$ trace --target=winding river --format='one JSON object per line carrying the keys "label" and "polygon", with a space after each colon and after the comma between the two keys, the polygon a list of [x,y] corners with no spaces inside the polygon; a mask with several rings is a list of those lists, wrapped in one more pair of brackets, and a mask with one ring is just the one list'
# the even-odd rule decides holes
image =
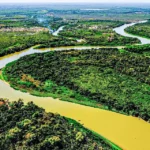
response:
{"label": "winding river", "polygon": [[136,38],[140,40],[141,42],[141,44],[150,44],[150,39],[145,38],[138,36],[130,34],[124,31],[126,28],[132,26],[136,24],[142,23],[146,23],[148,21],[146,20],[142,21],[136,22],[135,23],[125,24],[119,27],[115,28],[114,29],[115,32],[123,36],[134,38]]}
{"label": "winding river", "polygon": [[[62,115],[73,119],[79,122],[89,129],[90,129],[98,133],[114,143],[119,146],[125,150],[150,150],[150,146],[149,142],[150,136],[150,124],[146,122],[141,119],[130,116],[128,116],[113,112],[105,110],[90,107],[72,103],[59,100],[60,99],[54,99],[50,97],[45,98],[33,96],[27,93],[24,93],[20,91],[18,91],[10,87],[9,84],[1,80],[0,81],[0,97],[9,99],[12,101],[18,100],[19,98],[24,99],[25,104],[26,102],[32,101],[37,105],[44,108],[47,112],[49,112],[58,113]],[[87,49],[87,47],[65,47],[58,48],[40,49],[35,50],[33,47],[20,52],[19,52],[9,55],[0,58],[0,68],[2,68],[8,63],[18,59],[23,56],[35,53],[41,53],[53,50],[74,49]],[[124,30],[124,26],[122,26],[113,30],[117,31],[115,32],[122,34],[122,32],[118,32]],[[98,47],[88,47],[89,48],[100,48]],[[133,25],[135,24],[131,24],[129,25]],[[58,36],[58,31],[57,34]]]}

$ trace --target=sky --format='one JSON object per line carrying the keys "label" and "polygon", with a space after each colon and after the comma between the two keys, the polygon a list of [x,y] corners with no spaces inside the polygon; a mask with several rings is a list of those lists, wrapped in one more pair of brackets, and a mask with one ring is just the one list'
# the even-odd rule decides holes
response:
{"label": "sky", "polygon": [[79,2],[82,3],[150,3],[150,0],[0,0],[0,3],[76,3],[74,2],[79,3]]}

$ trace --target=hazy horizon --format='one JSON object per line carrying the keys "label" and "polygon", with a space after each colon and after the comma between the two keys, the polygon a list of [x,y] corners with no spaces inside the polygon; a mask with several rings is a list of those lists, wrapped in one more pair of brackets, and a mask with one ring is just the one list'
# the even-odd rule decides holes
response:
{"label": "hazy horizon", "polygon": [[29,0],[21,0],[23,1],[17,0],[1,0],[0,3],[141,3],[141,4],[144,3],[150,3],[150,1],[148,0],[144,0],[141,2],[141,0],[131,0],[133,1],[129,0],[71,0],[73,1],[67,0],[41,0],[43,1],[39,0],[31,0],[33,1]]}

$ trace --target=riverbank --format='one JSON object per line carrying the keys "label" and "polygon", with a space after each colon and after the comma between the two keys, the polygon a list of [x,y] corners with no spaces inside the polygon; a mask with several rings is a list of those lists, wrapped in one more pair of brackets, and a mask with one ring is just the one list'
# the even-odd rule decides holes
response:
{"label": "riverbank", "polygon": [[[1,90],[0,96],[2,97],[11,99],[12,101],[15,100],[20,99],[18,98],[26,99],[25,102],[31,101],[31,100],[35,102],[38,106],[45,108],[47,112],[52,112],[56,113],[56,112],[67,117],[72,118],[79,122],[80,122],[85,125],[84,126],[89,128],[91,130],[100,134],[105,137],[111,141],[112,141],[124,149],[132,150],[134,149],[138,150],[145,149],[150,149],[149,145],[146,143],[149,143],[150,135],[149,136],[150,130],[150,125],[142,120],[141,119],[128,116],[126,116],[112,112],[103,110],[80,105],[66,102],[62,101],[59,101],[58,99],[39,97],[33,96],[28,93],[23,93],[19,91],[17,91],[13,89],[7,84],[2,81],[0,81],[0,92]],[[3,66],[9,62],[13,61],[11,55],[9,58],[5,57],[6,59],[4,63],[1,58],[0,62],[1,66]],[[14,58],[17,59],[23,55],[18,56]],[[40,51],[35,50],[34,53],[38,52],[39,53]],[[42,51],[46,53],[46,50]],[[8,93],[12,93],[10,94],[8,96]],[[28,54],[30,53],[25,53]],[[87,116],[89,117],[84,117]],[[99,128],[102,127],[101,129]],[[113,131],[112,129],[113,126]]]}
{"label": "riverbank", "polygon": [[104,137],[97,133],[93,131],[88,129],[83,126],[78,122],[72,119],[68,118],[67,118],[69,122],[74,124],[74,125],[80,129],[82,128],[86,133],[91,133],[92,134],[96,137],[101,139],[105,141],[106,144],[110,145],[113,150],[123,150],[123,149],[110,141]]}
{"label": "riverbank", "polygon": [[[16,94],[18,95],[17,97],[25,99],[28,95],[29,96],[29,100],[36,101],[34,102],[39,103],[39,106],[43,107],[49,110],[55,111],[53,112],[62,113],[66,115],[64,116],[70,115],[69,119],[70,118],[76,117],[76,121],[82,120],[80,121],[84,120],[83,124],[85,124],[86,120],[86,119],[90,119],[89,120],[87,124],[88,126],[91,120],[91,124],[89,129],[95,129],[96,125],[97,127],[96,131],[104,122],[105,131],[103,131],[97,132],[108,139],[113,142],[114,138],[122,136],[124,137],[122,134],[126,135],[126,137],[127,138],[116,139],[120,141],[116,144],[125,149],[127,144],[127,146],[132,143],[133,146],[131,150],[133,150],[133,147],[136,147],[137,150],[139,146],[140,148],[140,142],[137,148],[134,143],[134,139],[131,138],[135,135],[135,138],[140,139],[137,137],[143,133],[143,136],[140,138],[146,137],[143,141],[143,146],[149,135],[145,134],[144,135],[145,129],[145,124],[141,125],[142,121],[144,124],[144,121],[138,118],[135,118],[130,116],[126,116],[127,118],[125,118],[125,115],[119,114],[112,112],[104,110],[76,104],[72,103],[70,103],[56,99],[48,97],[41,97],[33,96],[28,93],[23,93],[19,91],[12,89],[14,91],[9,91],[8,86],[5,90],[5,87],[2,83],[1,85],[7,93],[6,94],[9,92],[12,93],[16,98]],[[138,132],[136,133],[132,132],[133,136],[130,137],[130,132],[133,131]],[[113,134],[111,135],[107,135],[106,132],[108,131]],[[116,133],[112,133],[112,125]],[[29,60],[23,61],[23,57],[21,62],[29,62]],[[136,131],[132,129],[136,127],[139,131]],[[135,125],[134,119],[138,119]],[[87,112],[83,110],[82,109],[82,108],[86,108]],[[69,59],[69,60],[73,61],[77,59]],[[110,114],[108,115],[104,112],[109,112]],[[84,116],[88,116],[91,118],[84,118],[86,117]],[[21,70],[24,68],[22,65]],[[30,60],[33,60],[33,55],[32,55],[32,59]],[[2,94],[5,93],[2,90]],[[79,110],[81,106],[81,110],[79,112]],[[93,111],[97,109],[97,112]],[[91,119],[94,117],[95,119],[96,120]],[[112,136],[112,139],[108,137]],[[125,142],[126,141],[125,145],[122,142]],[[31,56],[27,57],[24,58],[27,58],[31,57]],[[129,138],[132,142],[130,143]],[[78,108],[73,108],[76,106]],[[91,112],[92,113],[91,117],[90,116]],[[121,139],[123,139],[123,141],[121,142]],[[44,57],[39,57],[42,58],[46,58]],[[35,98],[39,98],[40,99],[35,99]],[[89,111],[92,109],[92,112]],[[73,52],[77,52],[79,51],[75,51]],[[123,119],[123,117],[125,120],[121,120]],[[146,130],[148,130],[149,126]],[[117,133],[118,131],[119,129],[119,133]],[[40,54],[37,55],[40,56]],[[41,66],[43,66],[42,63]],[[148,145],[145,146],[148,147]],[[44,76],[44,71],[43,74]],[[101,116],[100,114],[101,111]],[[141,138],[140,141],[142,140]]]}
{"label": "riverbank", "polygon": [[[32,46],[33,46],[38,43],[39,47],[36,47],[37,49],[42,48],[50,47],[52,49],[56,47],[60,47],[60,49],[63,45],[67,46],[66,45],[70,46],[72,45],[76,45],[78,47],[86,47],[84,46],[91,47],[125,47],[123,46],[117,46],[117,43],[115,46],[113,43],[108,46],[102,46],[94,45],[90,46],[92,45],[86,43],[86,44],[79,43],[74,41],[67,43],[63,44],[65,43],[61,43],[59,42],[63,40],[64,39],[59,39],[59,36],[58,37],[59,32],[63,30],[64,26],[61,26],[57,31],[53,33],[55,38],[58,38],[56,41],[56,39],[52,40],[48,40],[50,35],[44,33],[43,35],[41,34],[40,33],[40,37],[41,35],[45,37],[44,41],[45,40],[47,40],[51,43],[53,44],[49,45],[45,45],[42,41],[43,44],[39,44],[40,43],[39,41],[34,43],[35,44],[30,44],[26,45],[22,44],[23,45],[16,45],[6,48],[8,49],[3,49],[0,53],[1,58],[3,56],[7,56],[8,54],[12,54],[16,52],[20,52]],[[142,39],[138,36],[134,37],[130,35],[126,35],[125,31],[123,30],[125,29],[124,26],[126,25],[122,25],[122,26],[115,28],[114,31],[119,34],[125,36],[130,37],[137,38],[144,44],[149,43],[150,43],[150,40],[147,39],[147,41],[142,42],[143,41],[143,37]],[[131,24],[127,24],[127,26],[134,25],[132,22]],[[38,37],[37,35],[36,39]],[[105,45],[104,43],[103,45]]]}
{"label": "riverbank", "polygon": [[[19,98],[24,99],[25,104],[31,101],[32,101],[37,105],[43,108],[48,112],[58,113],[66,117],[71,118],[79,122],[87,128],[101,135],[124,149],[131,150],[135,149],[137,150],[146,149],[150,149],[150,145],[148,144],[150,137],[149,132],[150,134],[150,124],[140,119],[129,116],[127,116],[112,112],[95,108],[85,106],[58,100],[59,99],[54,99],[50,97],[46,98],[33,96],[27,93],[23,93],[19,91],[17,91],[12,88],[7,84],[2,81],[0,81],[0,92],[1,90],[0,97],[10,99],[11,101],[15,101],[19,99]],[[8,93],[12,93],[10,94],[8,96]],[[87,116],[89,117],[84,117]],[[113,131],[112,129],[113,126]]]}
{"label": "riverbank", "polygon": [[133,26],[131,26],[125,29],[125,32],[129,32],[128,33],[133,35],[142,37],[148,39],[150,39],[150,29],[149,24],[150,26],[150,21],[148,20],[140,24],[136,24]]}
{"label": "riverbank", "polygon": [[[33,93],[33,91],[37,94],[41,96],[48,96],[49,93],[56,97],[62,99],[66,99],[73,102],[75,101],[91,103],[103,106],[110,110],[134,116],[139,117],[147,121],[150,119],[149,108],[147,105],[149,96],[147,92],[149,88],[149,80],[147,77],[149,73],[144,73],[148,67],[149,60],[144,57],[145,56],[136,55],[133,53],[121,52],[116,49],[104,49],[79,50],[61,51],[49,52],[41,54],[36,54],[24,57],[18,60],[18,61],[6,66],[6,74],[11,84],[19,89],[27,90],[28,92]],[[143,65],[142,69],[138,69],[142,61]],[[143,108],[146,111],[143,115]],[[132,69],[128,69],[132,67]],[[135,70],[134,72],[131,70]],[[144,77],[141,79],[140,77]]]}
{"label": "riverbank", "polygon": [[133,26],[137,24],[141,24],[147,22],[147,20],[143,21],[141,21],[134,23],[126,24],[116,28],[114,28],[114,31],[119,34],[123,36],[134,38],[138,38],[141,42],[141,44],[150,44],[150,39],[142,37],[143,36],[135,35],[131,34],[125,31],[126,28]]}
{"label": "riverbank", "polygon": [[[1,130],[4,130],[1,133],[1,140],[0,145],[1,149],[11,149],[12,145],[16,149],[21,148],[26,149],[30,146],[31,149],[66,149],[70,148],[75,149],[84,149],[88,147],[92,148],[93,150],[102,147],[103,149],[112,150],[112,149],[117,150],[122,150],[114,144],[103,137],[87,129],[80,124],[73,120],[59,115],[59,114],[50,113],[46,113],[44,109],[39,107],[32,102],[25,105],[22,100],[14,101],[16,102],[11,102],[8,100],[0,99],[0,106],[1,114],[0,118],[1,122]],[[6,142],[9,140],[11,142]]]}
{"label": "riverbank", "polygon": [[[75,92],[76,91],[71,90],[68,88],[64,88],[66,95],[59,94],[54,92],[53,93],[49,92],[45,93],[47,92],[41,92],[37,90],[35,90],[31,88],[24,88],[17,86],[16,86],[9,82],[9,81],[5,72],[5,69],[9,66],[14,64],[16,62],[12,62],[12,63],[7,64],[5,68],[4,67],[0,73],[0,79],[9,84],[10,86],[11,87],[16,90],[33,95],[33,96],[46,98],[47,97],[51,97],[55,99],[59,99],[60,100],[69,102],[82,105],[91,107],[96,108],[102,109],[114,112],[117,113],[118,113],[129,116],[129,114],[119,111],[112,109],[114,110],[109,110],[108,107],[109,106],[102,105],[91,99],[90,99],[87,97]],[[61,91],[62,90],[61,87],[62,89],[61,85],[60,87],[56,85],[55,85],[58,89],[59,90]],[[71,93],[76,96],[74,97],[70,97],[69,93]]]}
{"label": "riverbank", "polygon": [[129,33],[126,29],[125,32],[125,33],[135,36],[139,36],[145,38],[145,39],[150,40],[150,37],[147,37],[143,35],[134,34],[130,32]]}

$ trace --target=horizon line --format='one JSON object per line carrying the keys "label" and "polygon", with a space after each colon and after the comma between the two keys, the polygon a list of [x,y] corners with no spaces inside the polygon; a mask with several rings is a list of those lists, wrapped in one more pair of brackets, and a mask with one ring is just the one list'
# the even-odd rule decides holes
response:
{"label": "horizon line", "polygon": [[80,4],[89,4],[87,3],[92,4],[90,3],[97,4],[150,4],[150,2],[0,2],[0,4],[60,4],[58,3],[63,4],[63,3],[68,4],[73,4],[71,3]]}

